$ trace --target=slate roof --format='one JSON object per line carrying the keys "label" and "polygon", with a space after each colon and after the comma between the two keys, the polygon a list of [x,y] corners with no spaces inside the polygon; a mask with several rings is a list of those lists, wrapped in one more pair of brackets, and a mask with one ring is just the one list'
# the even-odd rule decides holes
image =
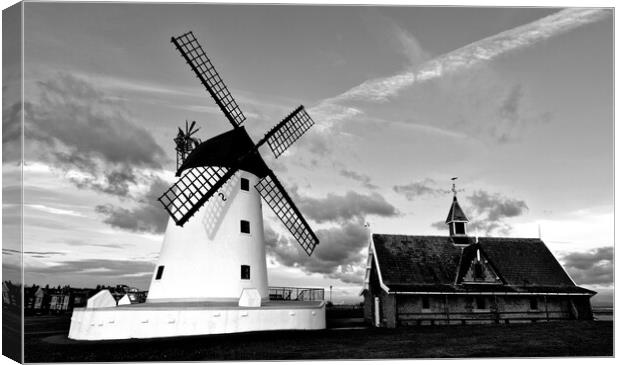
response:
{"label": "slate roof", "polygon": [[446,219],[446,223],[448,223],[454,221],[462,221],[469,222],[469,220],[460,206],[456,197],[457,196],[454,196],[452,204],[447,217]]}
{"label": "slate roof", "polygon": [[[416,236],[373,234],[373,243],[383,282],[391,291],[462,292],[474,291],[550,293],[587,293],[594,294],[595,292],[576,286],[543,242],[539,239],[480,237],[477,245],[473,237],[461,237],[469,241],[470,245],[462,249],[454,244],[453,238],[446,236]],[[462,266],[467,265],[473,256],[477,246],[501,280],[502,284],[467,284],[455,283]]]}

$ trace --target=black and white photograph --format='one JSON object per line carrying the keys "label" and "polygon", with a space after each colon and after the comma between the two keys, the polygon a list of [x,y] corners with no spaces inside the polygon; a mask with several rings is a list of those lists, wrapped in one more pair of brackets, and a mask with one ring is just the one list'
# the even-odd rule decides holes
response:
{"label": "black and white photograph", "polygon": [[614,4],[510,4],[257,3],[24,1],[2,4],[2,355],[20,363],[118,362],[394,360],[506,358],[614,358]]}

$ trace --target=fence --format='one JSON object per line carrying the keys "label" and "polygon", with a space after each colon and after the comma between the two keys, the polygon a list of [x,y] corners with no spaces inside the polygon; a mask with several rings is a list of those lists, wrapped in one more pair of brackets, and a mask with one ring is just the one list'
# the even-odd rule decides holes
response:
{"label": "fence", "polygon": [[269,287],[269,299],[275,301],[320,301],[324,300],[324,289],[320,288],[305,288],[283,287]]}

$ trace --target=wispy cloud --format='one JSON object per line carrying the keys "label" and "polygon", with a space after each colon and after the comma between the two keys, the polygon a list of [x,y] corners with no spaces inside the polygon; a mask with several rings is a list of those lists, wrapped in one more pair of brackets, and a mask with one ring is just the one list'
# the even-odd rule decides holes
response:
{"label": "wispy cloud", "polygon": [[23,206],[34,209],[48,213],[58,215],[63,215],[79,217],[84,216],[82,213],[72,210],[63,209],[50,207],[48,206],[37,204],[26,204]]}
{"label": "wispy cloud", "polygon": [[393,19],[380,13],[377,9],[369,8],[364,11],[361,15],[364,24],[368,30],[370,35],[377,43],[386,44],[395,49],[406,58],[407,66],[409,68],[417,67],[422,63],[430,58],[430,54],[424,50],[417,38],[410,32],[401,26]]}
{"label": "wispy cloud", "polygon": [[370,189],[377,189],[378,187],[377,185],[373,184],[371,179],[370,176],[351,170],[344,168],[339,171],[340,175],[347,178],[357,181],[364,187]]}
{"label": "wispy cloud", "polygon": [[406,199],[410,201],[414,200],[419,197],[427,195],[433,196],[437,196],[443,194],[449,194],[451,190],[439,188],[438,189],[436,181],[430,178],[425,179],[420,181],[412,182],[408,184],[402,185],[394,185],[393,190],[397,193],[404,195]]}
{"label": "wispy cloud", "polygon": [[442,77],[446,75],[464,71],[488,62],[509,53],[532,46],[550,38],[563,34],[587,24],[599,21],[611,15],[610,10],[572,8],[563,10],[538,20],[500,33],[475,42],[427,61],[414,70],[387,77],[369,80],[335,97],[325,100],[311,110],[313,114],[320,115],[330,123],[347,118],[346,112],[347,108],[341,106],[342,113],[335,113],[339,108],[335,105],[349,101],[384,102],[397,95],[402,91],[416,84]]}

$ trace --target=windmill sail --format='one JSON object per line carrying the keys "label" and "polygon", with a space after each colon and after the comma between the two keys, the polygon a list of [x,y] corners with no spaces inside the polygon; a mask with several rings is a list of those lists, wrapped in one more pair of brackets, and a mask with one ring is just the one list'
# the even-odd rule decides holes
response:
{"label": "windmill sail", "polygon": [[198,42],[193,33],[191,31],[178,37],[173,37],[171,40],[210,94],[232,125],[236,128],[245,121],[245,117],[211,62]]}
{"label": "windmill sail", "polygon": [[266,141],[277,159],[283,152],[306,132],[315,123],[306,112],[303,106],[300,106],[279,123],[270,131],[266,135],[263,140],[257,144],[260,145],[265,141]]}
{"label": "windmill sail", "polygon": [[315,247],[319,242],[318,238],[312,230],[307,222],[294,204],[292,200],[271,170],[268,175],[259,181],[256,187],[260,194],[270,207],[291,233],[308,255],[311,255]]}
{"label": "windmill sail", "polygon": [[223,167],[198,167],[186,170],[187,172],[158,199],[163,205],[177,225],[181,226],[199,209],[236,173],[237,169],[231,169]]}

